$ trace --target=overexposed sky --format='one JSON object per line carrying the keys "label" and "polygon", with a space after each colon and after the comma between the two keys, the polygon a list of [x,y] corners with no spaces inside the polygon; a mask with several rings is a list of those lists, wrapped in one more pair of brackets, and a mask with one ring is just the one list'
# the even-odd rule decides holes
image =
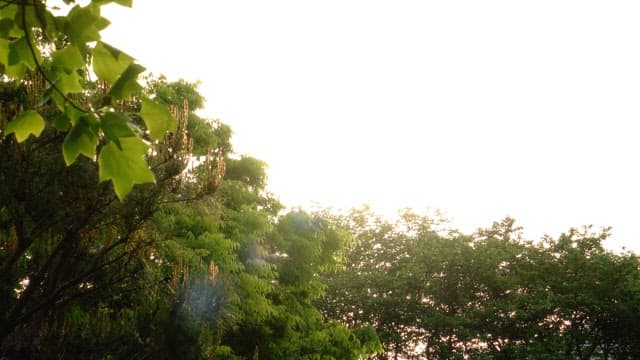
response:
{"label": "overexposed sky", "polygon": [[235,150],[263,159],[269,164],[270,188],[288,206],[317,204],[349,208],[366,202],[387,215],[402,207],[442,209],[461,230],[469,231],[509,215],[515,217],[531,238],[546,233],[554,236],[574,225],[614,226],[613,248],[626,247],[640,250],[638,223],[640,200],[640,131],[640,1],[516,1],[300,0],[200,0],[134,0],[134,9],[111,7],[104,13],[113,23],[104,33],[104,40],[132,55],[155,73],[165,73],[170,79],[202,80],[201,92],[207,97],[206,117],[219,118],[233,127]]}

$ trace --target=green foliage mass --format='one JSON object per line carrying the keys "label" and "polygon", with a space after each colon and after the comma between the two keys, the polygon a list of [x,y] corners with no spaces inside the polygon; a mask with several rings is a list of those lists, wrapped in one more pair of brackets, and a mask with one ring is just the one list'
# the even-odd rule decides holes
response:
{"label": "green foliage mass", "polygon": [[336,359],[532,359],[639,359],[640,263],[635,254],[615,254],[602,249],[608,233],[573,229],[557,238],[534,242],[525,240],[511,218],[470,235],[446,228],[446,223],[405,211],[397,222],[387,221],[363,209],[344,216],[298,210],[285,212],[274,194],[268,193],[266,163],[256,158],[233,154],[230,126],[195,114],[205,104],[196,84],[147,75],[140,83],[137,78],[145,69],[130,56],[101,40],[100,33],[108,24],[99,9],[109,2],[131,7],[131,0],[63,1],[69,8],[66,14],[55,16],[47,1],[0,1],[0,336],[0,359]]}
{"label": "green foliage mass", "polygon": [[[230,126],[202,118],[195,113],[205,102],[195,84],[148,75],[144,87],[135,80],[143,68],[121,51],[100,41],[100,32],[107,24],[98,10],[106,1],[92,1],[84,6],[74,5],[66,16],[53,17],[43,2],[0,2],[2,33],[0,52],[4,76],[0,82],[0,327],[0,356],[4,359],[55,358],[111,359],[116,358],[190,359],[305,358],[354,359],[380,351],[373,329],[350,330],[337,321],[325,321],[311,302],[324,294],[317,274],[331,267],[349,237],[319,217],[301,212],[281,216],[282,206],[266,189],[266,164],[258,159],[232,154]],[[39,22],[42,15],[52,24]]]}
{"label": "green foliage mass", "polygon": [[[38,138],[47,126],[68,133],[62,148],[67,165],[71,165],[82,155],[90,159],[99,158],[100,181],[111,180],[119,199],[123,200],[135,184],[153,183],[155,178],[142,157],[141,146],[143,140],[162,140],[167,131],[174,131],[177,125],[167,108],[151,100],[143,98],[140,113],[147,132],[140,129],[132,124],[138,113],[123,110],[123,104],[128,101],[138,101],[142,88],[137,78],[145,69],[130,56],[112,46],[101,41],[100,33],[110,22],[101,15],[101,6],[112,2],[131,7],[131,1],[89,1],[84,7],[79,4],[72,6],[66,15],[55,15],[46,1],[0,1],[0,73],[5,80],[20,82],[27,88],[29,95],[26,102],[20,102],[21,108],[11,113],[5,113],[0,126],[0,136],[4,138],[13,135],[20,144],[32,136]],[[55,111],[59,112],[54,117],[44,112]],[[124,120],[114,123],[113,118]],[[121,146],[124,141],[129,146]]]}
{"label": "green foliage mass", "polygon": [[421,359],[454,359],[471,358],[492,359],[537,358],[554,359],[577,358],[583,359],[636,358],[640,353],[637,339],[640,334],[634,323],[640,320],[640,298],[635,290],[640,279],[639,260],[634,254],[614,254],[603,249],[602,243],[608,236],[607,231],[595,232],[588,227],[581,230],[573,229],[556,239],[547,237],[541,242],[526,241],[512,219],[508,218],[472,235],[443,230],[441,222],[407,212],[395,224],[379,218],[364,209],[339,219],[356,235],[356,241],[349,249],[343,271],[325,275],[328,285],[327,296],[317,301],[326,317],[341,320],[351,328],[366,323],[374,325],[386,352],[379,358],[406,357]]}

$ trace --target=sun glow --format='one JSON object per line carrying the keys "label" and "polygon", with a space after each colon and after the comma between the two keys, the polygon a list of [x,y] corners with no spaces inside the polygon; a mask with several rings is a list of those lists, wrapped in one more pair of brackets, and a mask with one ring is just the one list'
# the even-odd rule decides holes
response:
{"label": "sun glow", "polygon": [[517,219],[532,238],[547,233],[554,236],[574,225],[613,226],[612,248],[629,247],[637,250],[635,208],[640,201],[639,176],[633,165],[640,150],[633,126],[640,115],[637,101],[640,96],[640,51],[636,45],[640,27],[635,16],[640,8],[638,2],[624,1],[608,4],[591,1],[516,3],[508,1],[389,2],[333,1],[311,4],[289,1],[202,2],[185,0],[178,6],[167,1],[136,0],[133,9],[112,9],[113,24],[105,33],[105,39],[118,44],[155,72],[202,82],[201,90],[208,100],[205,114],[229,123],[235,131],[235,150],[263,159],[269,164],[270,188],[286,205],[348,207],[368,202],[375,209],[390,215],[403,206],[441,208],[461,230],[469,231],[509,215]]}

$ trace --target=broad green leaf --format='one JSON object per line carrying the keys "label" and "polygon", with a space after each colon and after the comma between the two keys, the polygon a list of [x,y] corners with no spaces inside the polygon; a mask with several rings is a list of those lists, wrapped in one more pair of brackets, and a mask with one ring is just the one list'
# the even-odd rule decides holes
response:
{"label": "broad green leaf", "polygon": [[56,86],[62,94],[66,95],[70,93],[78,93],[83,91],[83,87],[80,84],[81,77],[74,71],[69,74],[61,70],[58,74],[57,80],[55,82]]}
{"label": "broad green leaf", "polygon": [[69,73],[84,66],[84,60],[79,50],[76,46],[70,45],[53,53],[52,60],[52,67],[56,68],[60,68]]}
{"label": "broad green leaf", "polygon": [[10,78],[16,79],[20,79],[23,78],[27,70],[26,66],[23,64],[16,64],[18,65],[6,66],[5,67],[5,74]]}
{"label": "broad green leaf", "polygon": [[141,90],[141,86],[138,84],[137,79],[138,75],[146,69],[144,67],[138,64],[132,63],[127,68],[113,85],[111,89],[109,94],[115,99],[124,99],[128,97],[133,93]]}
{"label": "broad green leaf", "polygon": [[99,31],[101,31],[108,27],[111,23],[109,20],[103,17],[101,17],[96,21],[95,26]]}
{"label": "broad green leaf", "polygon": [[120,138],[121,146],[121,150],[117,145],[112,142],[108,143],[100,152],[98,160],[99,164],[99,175],[100,181],[112,180],[116,194],[122,201],[131,190],[135,184],[151,183],[155,182],[155,178],[144,158],[149,146],[137,137]]}
{"label": "broad green leaf", "polygon": [[85,116],[84,116],[79,118],[76,124],[67,135],[63,144],[63,155],[67,165],[71,165],[77,158],[81,154],[93,159],[95,155],[98,138],[96,128],[95,119]]}
{"label": "broad green leaf", "polygon": [[3,5],[0,9],[0,19],[11,19],[11,20],[15,19],[17,13],[19,8],[17,4],[13,5],[8,3],[3,3]]}
{"label": "broad green leaf", "polygon": [[[35,69],[36,65],[31,50],[27,41],[26,36],[14,41],[9,44],[9,48],[8,65],[16,65],[23,64],[31,70]],[[38,51],[36,49],[36,54]]]}
{"label": "broad green leaf", "polygon": [[41,115],[37,112],[32,110],[28,110],[23,112],[7,124],[6,131],[7,135],[14,133],[19,143],[25,140],[32,134],[37,137],[39,137],[45,126],[45,122]]}
{"label": "broad green leaf", "polygon": [[93,68],[96,75],[101,79],[106,81],[111,84],[114,84],[127,68],[131,64],[133,63],[133,58],[115,48],[114,48],[107,44],[99,42],[93,50]]}
{"label": "broad green leaf", "polygon": [[156,140],[162,139],[165,133],[171,131],[175,131],[177,127],[177,121],[172,115],[167,107],[159,104],[147,98],[143,97],[142,100],[142,107],[139,115],[143,118],[152,138]]}
{"label": "broad green leaf", "polygon": [[132,129],[128,125],[128,119],[126,115],[122,113],[109,112],[104,115],[101,121],[101,127],[107,139],[114,142],[120,149],[121,147],[120,138],[131,137],[136,136]]}
{"label": "broad green leaf", "polygon": [[82,45],[88,42],[101,40],[99,30],[96,26],[100,18],[99,7],[90,5],[83,7],[76,5],[69,13],[68,18],[69,22],[65,26],[66,33],[73,44]]}

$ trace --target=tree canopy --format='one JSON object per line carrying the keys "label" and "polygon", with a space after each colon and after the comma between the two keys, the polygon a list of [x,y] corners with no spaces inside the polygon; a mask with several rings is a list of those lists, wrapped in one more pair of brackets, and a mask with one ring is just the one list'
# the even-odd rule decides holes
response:
{"label": "tree canopy", "polygon": [[448,228],[446,221],[405,211],[395,223],[361,208],[347,215],[286,209],[267,188],[266,163],[255,157],[233,153],[231,126],[195,114],[206,103],[196,83],[147,74],[134,58],[101,40],[100,33],[110,22],[101,15],[101,7],[110,2],[131,7],[131,0],[65,1],[62,9],[42,0],[0,1],[0,359],[117,359],[142,358],[165,359],[447,359],[578,358],[583,359],[640,358],[639,331],[635,325],[640,319],[640,263],[633,253],[615,254],[602,248],[608,230],[571,229],[557,239],[527,240],[509,217],[471,235]]}
{"label": "tree canopy", "polygon": [[639,300],[637,292],[640,262],[634,253],[616,254],[605,250],[601,245],[608,235],[608,231],[596,232],[591,228],[573,229],[555,239],[548,237],[539,242],[525,240],[513,219],[508,218],[468,236],[445,228],[440,221],[406,211],[396,223],[384,220],[365,210],[359,210],[339,220],[356,235],[356,240],[346,253],[347,260],[341,272],[327,274],[328,295],[317,303],[327,318],[339,319],[352,328],[366,322],[375,327],[385,350],[384,358],[448,359],[469,358],[511,359],[515,358],[584,359],[635,358],[639,355],[638,332],[634,322],[638,321]]}

